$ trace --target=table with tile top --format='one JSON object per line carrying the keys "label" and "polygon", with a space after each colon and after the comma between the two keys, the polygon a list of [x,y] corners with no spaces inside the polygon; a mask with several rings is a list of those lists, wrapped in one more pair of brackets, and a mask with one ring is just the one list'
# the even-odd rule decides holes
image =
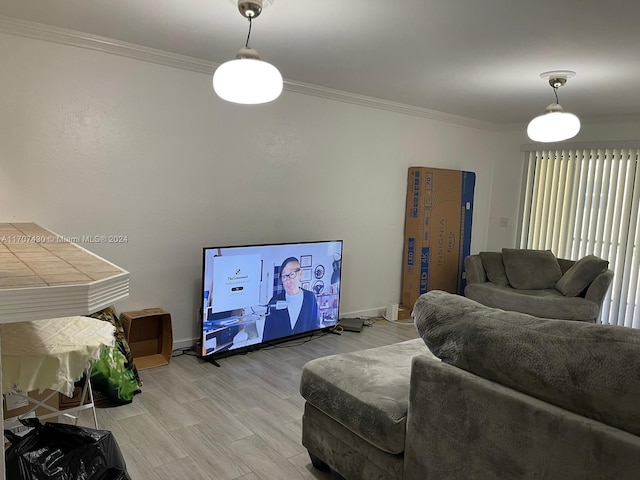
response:
{"label": "table with tile top", "polygon": [[[129,272],[105,260],[73,242],[74,238],[66,238],[33,223],[0,223],[0,324],[89,315],[127,297],[129,293]],[[0,480],[4,479],[4,455],[0,455]],[[92,237],[87,240],[101,240],[101,237]],[[0,422],[4,421],[0,412]]]}

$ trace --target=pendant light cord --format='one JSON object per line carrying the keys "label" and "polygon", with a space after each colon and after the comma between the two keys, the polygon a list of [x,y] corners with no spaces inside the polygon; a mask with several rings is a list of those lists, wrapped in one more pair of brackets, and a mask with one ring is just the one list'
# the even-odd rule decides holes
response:
{"label": "pendant light cord", "polygon": [[250,48],[249,45],[249,40],[251,32],[252,22],[252,15],[248,16],[249,24],[249,29],[245,45],[246,48]]}
{"label": "pendant light cord", "polygon": [[554,87],[556,86],[552,87],[553,88],[556,100],[556,104],[559,104],[558,97],[557,93],[558,87]]}

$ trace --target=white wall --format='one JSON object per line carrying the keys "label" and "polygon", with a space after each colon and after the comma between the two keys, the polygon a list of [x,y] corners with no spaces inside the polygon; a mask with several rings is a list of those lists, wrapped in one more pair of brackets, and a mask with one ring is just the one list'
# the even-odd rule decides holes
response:
{"label": "white wall", "polygon": [[640,121],[631,119],[627,121],[623,121],[619,119],[602,119],[601,121],[592,123],[583,124],[581,131],[572,141],[604,141],[608,140],[615,141],[636,141],[640,139]]}
{"label": "white wall", "polygon": [[[492,182],[490,188],[491,192],[489,210],[489,216],[487,220],[487,237],[486,242],[480,242],[476,237],[472,243],[472,253],[476,253],[482,250],[499,251],[504,247],[511,248],[516,247],[516,237],[520,212],[519,207],[522,183],[524,162],[520,147],[522,142],[520,132],[506,132],[495,134],[493,141],[493,164],[488,181]],[[500,219],[506,219],[506,226],[501,225]]]}
{"label": "white wall", "polygon": [[[417,165],[476,171],[477,178],[471,250],[513,245],[522,167],[519,135],[492,132],[285,91],[275,103],[259,106],[242,106],[225,103],[212,94],[211,76],[88,50],[0,33],[0,190],[0,222],[33,221],[62,235],[124,235],[128,243],[83,245],[131,272],[131,297],[115,306],[120,311],[160,306],[172,314],[176,343],[197,337],[196,311],[199,306],[202,246],[336,239],[344,239],[342,315],[370,311],[400,300],[402,253],[407,167]],[[500,216],[511,219],[510,228],[497,227]]]}

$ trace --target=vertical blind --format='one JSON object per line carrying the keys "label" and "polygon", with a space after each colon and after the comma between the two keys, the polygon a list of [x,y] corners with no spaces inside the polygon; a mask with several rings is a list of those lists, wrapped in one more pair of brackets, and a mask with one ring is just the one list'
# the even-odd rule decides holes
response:
{"label": "vertical blind", "polygon": [[608,324],[640,328],[640,297],[638,289],[640,262],[640,223],[638,218],[640,198],[640,148],[568,148],[530,151],[525,154],[526,166],[520,244],[520,248],[551,249],[558,257],[576,260],[588,254],[593,254],[608,261],[614,275],[612,286],[605,299],[600,320],[604,324]]}

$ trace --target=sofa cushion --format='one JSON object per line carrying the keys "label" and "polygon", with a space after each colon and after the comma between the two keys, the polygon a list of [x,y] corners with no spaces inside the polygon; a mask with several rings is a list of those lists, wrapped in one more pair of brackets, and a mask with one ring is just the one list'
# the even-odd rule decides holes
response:
{"label": "sofa cushion", "polygon": [[640,435],[640,331],[631,328],[538,318],[525,314],[489,308],[467,298],[440,291],[431,291],[421,296],[415,304],[413,313],[418,331],[431,351],[445,362],[539,399],[636,435]]}
{"label": "sofa cushion", "polygon": [[490,282],[497,285],[506,286],[510,286],[506,273],[501,252],[479,252],[483,267]]}
{"label": "sofa cushion", "polygon": [[560,291],[564,296],[573,297],[580,295],[593,281],[600,274],[607,270],[608,266],[608,261],[599,258],[594,255],[587,255],[579,260],[570,268],[563,275],[556,284],[555,288]]}
{"label": "sofa cushion", "polygon": [[437,361],[425,346],[420,338],[356,352],[334,355],[313,360],[304,365],[301,378],[300,392],[308,402],[371,444],[389,453],[397,454],[404,451],[405,429],[408,404],[411,359],[418,354],[427,355]]}
{"label": "sofa cushion", "polygon": [[520,290],[486,282],[484,283],[467,284],[464,292],[465,296],[486,306],[525,313],[543,318],[583,321],[594,323],[598,317],[600,312],[599,305],[582,297],[566,297],[556,289]]}
{"label": "sofa cushion", "polygon": [[506,275],[512,288],[531,290],[539,289],[554,288],[557,282],[562,276],[562,271],[554,254],[549,250],[511,249],[503,248],[502,252]]}

